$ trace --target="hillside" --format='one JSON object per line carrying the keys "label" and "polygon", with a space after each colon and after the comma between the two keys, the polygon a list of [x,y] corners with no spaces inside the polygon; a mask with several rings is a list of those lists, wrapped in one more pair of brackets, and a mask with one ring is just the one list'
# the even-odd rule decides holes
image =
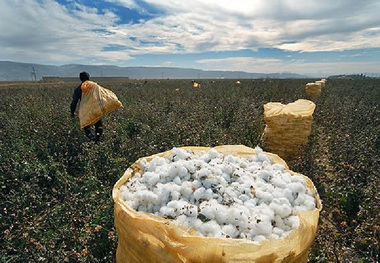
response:
{"label": "hillside", "polygon": [[187,68],[161,67],[124,67],[100,65],[95,66],[91,65],[85,65],[71,64],[59,66],[28,63],[22,63],[6,61],[0,61],[0,81],[17,81],[32,80],[32,71],[34,67],[36,76],[36,80],[40,80],[44,77],[48,76],[67,77],[76,77],[80,71],[87,71],[94,77],[128,77],[132,79],[165,79],[169,78],[184,79],[218,79],[222,78],[231,79],[247,79],[270,78],[282,79],[291,78],[309,78],[307,76],[291,73],[274,73],[270,74],[260,73],[253,73],[238,71],[206,71],[197,69]]}

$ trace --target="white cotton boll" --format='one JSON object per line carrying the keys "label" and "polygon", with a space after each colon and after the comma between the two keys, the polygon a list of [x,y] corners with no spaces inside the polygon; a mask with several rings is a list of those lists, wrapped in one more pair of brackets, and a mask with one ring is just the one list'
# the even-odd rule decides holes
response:
{"label": "white cotton boll", "polygon": [[267,204],[271,203],[273,199],[273,197],[271,193],[263,191],[259,189],[256,189],[256,194],[255,196],[260,199]]}
{"label": "white cotton boll", "polygon": [[184,214],[188,216],[189,217],[197,217],[198,215],[198,210],[197,206],[193,205],[190,205],[186,207],[187,208],[183,210]]}
{"label": "white cotton boll", "polygon": [[273,226],[272,226],[271,222],[263,221],[262,221],[256,224],[256,232],[258,235],[262,235],[266,236],[271,234]]}
{"label": "white cotton boll", "polygon": [[230,176],[232,173],[223,172],[222,176],[224,180],[228,183],[232,182],[231,181],[231,176]]}
{"label": "white cotton boll", "polygon": [[274,225],[272,226],[277,227],[283,230],[284,231],[285,231],[287,227],[286,226],[284,222],[282,217],[278,215],[275,215],[272,221],[273,221]]}
{"label": "white cotton boll", "polygon": [[159,205],[154,205],[152,209],[152,213],[156,214],[161,210],[159,209],[163,206]]}
{"label": "white cotton boll", "polygon": [[171,191],[170,196],[171,196],[171,200],[180,200],[181,198],[181,193],[178,191]]}
{"label": "white cotton boll", "polygon": [[275,187],[271,184],[270,183],[266,183],[265,186],[265,188],[264,188],[266,192],[273,193],[275,191]]}
{"label": "white cotton boll", "polygon": [[294,206],[299,206],[303,205],[307,197],[307,195],[303,193],[298,193],[297,197],[294,201]]}
{"label": "white cotton boll", "polygon": [[157,196],[157,195],[152,192],[148,190],[143,190],[139,192],[136,192],[135,197],[136,199],[140,201],[140,203],[147,205],[150,204],[158,204],[160,201]]}
{"label": "white cotton boll", "polygon": [[255,149],[257,160],[261,162],[270,162],[268,155],[266,155],[262,149],[260,147],[256,146]]}
{"label": "white cotton boll", "polygon": [[188,227],[188,218],[187,216],[182,214],[183,215],[178,215],[175,221],[175,222],[177,225],[181,225],[187,227]]}
{"label": "white cotton boll", "polygon": [[278,236],[278,237],[282,237],[283,233],[284,235],[284,230],[282,228],[278,227],[273,227],[272,233]]}
{"label": "white cotton boll", "polygon": [[302,183],[304,186],[305,182],[305,179],[301,176],[297,175],[293,175],[292,177],[291,175],[291,181],[294,182]]}
{"label": "white cotton boll", "polygon": [[182,197],[187,200],[190,200],[192,193],[193,193],[192,184],[191,182],[183,182],[180,188],[180,192]]}
{"label": "white cotton boll", "polygon": [[184,149],[178,148],[176,148],[176,147],[172,149],[172,157],[173,161],[184,160],[191,158],[192,154],[191,152]]}
{"label": "white cotton boll", "polygon": [[277,214],[284,218],[288,216],[292,213],[292,208],[289,201],[285,198],[276,198],[278,199],[273,199],[272,203],[268,206]]}
{"label": "white cotton boll", "polygon": [[174,178],[173,181],[175,184],[180,186],[181,184],[182,186],[182,182],[180,178],[180,176],[179,178],[178,176]]}
{"label": "white cotton boll", "polygon": [[245,202],[244,201],[244,205],[247,209],[252,210],[250,209],[255,209],[257,206],[257,198],[253,198],[251,199],[250,199]]}
{"label": "white cotton boll", "polygon": [[272,176],[272,175],[269,171],[265,170],[261,170],[263,171],[260,171],[258,175],[259,179],[260,179],[265,182],[269,182],[271,180]]}
{"label": "white cotton boll", "polygon": [[167,172],[167,173],[162,174],[161,177],[162,179],[166,179],[166,182],[169,182],[174,178],[178,176],[179,168],[180,168],[178,164],[176,164],[171,166],[170,166]]}
{"label": "white cotton boll", "polygon": [[205,201],[206,202],[202,202],[199,207],[200,211],[199,213],[211,220],[213,220],[215,218],[216,212],[216,207],[209,202]]}
{"label": "white cotton boll", "polygon": [[220,205],[216,207],[215,214],[215,219],[218,223],[218,224],[222,225],[228,222],[228,217],[227,215],[228,207],[227,207],[223,205]]}
{"label": "white cotton boll", "polygon": [[149,163],[150,164],[146,163],[145,173],[146,172],[153,172],[160,168],[157,167],[159,167],[166,164],[166,162],[164,158],[160,157],[156,156],[158,157],[153,158]]}
{"label": "white cotton boll", "polygon": [[210,175],[210,172],[208,168],[202,168],[202,169],[196,172],[196,178],[200,179],[201,180],[205,178]]}
{"label": "white cotton boll", "polygon": [[181,200],[174,200],[167,203],[167,205],[168,208],[173,208],[177,215],[183,214],[183,209],[184,211],[185,207],[189,205],[189,203],[185,201]]}
{"label": "white cotton boll", "polygon": [[124,193],[122,192],[128,192],[128,187],[126,185],[122,185],[120,188],[120,192]]}
{"label": "white cotton boll", "polygon": [[284,172],[285,168],[284,165],[276,163],[274,164],[272,164],[272,169],[276,171],[281,173]]}
{"label": "white cotton boll", "polygon": [[293,204],[295,197],[293,193],[290,189],[283,189],[283,196],[288,199],[289,202],[293,205]]}
{"label": "white cotton boll", "polygon": [[139,205],[136,209],[137,211],[142,212],[150,212],[148,211],[147,210],[147,206],[144,204],[139,204]]}
{"label": "white cotton boll", "polygon": [[199,229],[203,226],[203,222],[199,219],[194,217],[191,222],[192,222],[192,227],[191,225],[192,229],[193,229],[197,231]]}
{"label": "white cotton boll", "polygon": [[211,157],[211,159],[217,158],[221,155],[215,148],[211,148],[208,153],[209,157]]}
{"label": "white cotton boll", "polygon": [[214,194],[212,190],[211,189],[207,189],[205,193],[205,199],[212,199],[214,196]]}
{"label": "white cotton boll", "polygon": [[239,221],[243,219],[241,211],[238,209],[234,207],[230,207],[227,213],[228,221],[229,222],[235,225],[239,223]]}
{"label": "white cotton boll", "polygon": [[166,204],[171,201],[170,198],[170,189],[164,185],[159,183],[157,185],[157,191],[155,191],[155,192],[161,201],[161,204]]}
{"label": "white cotton boll", "polygon": [[295,229],[299,227],[300,223],[299,217],[297,216],[290,216],[284,219],[284,223],[292,229]]}
{"label": "white cotton boll", "polygon": [[256,220],[256,224],[257,223],[261,221],[271,222],[274,219],[275,215],[274,211],[266,204],[261,204],[252,210],[251,209],[251,214],[253,219]]}
{"label": "white cotton boll", "polygon": [[201,180],[195,180],[191,182],[193,191],[194,192],[195,190],[200,188],[203,187],[202,184]]}
{"label": "white cotton boll", "polygon": [[144,158],[142,159],[141,159],[139,163],[141,168],[145,171],[149,165],[148,161]]}
{"label": "white cotton boll", "polygon": [[130,200],[126,200],[125,203],[133,209],[137,211],[138,205],[139,207],[139,202],[135,200],[129,199]]}
{"label": "white cotton boll", "polygon": [[134,200],[135,198],[135,193],[127,192],[123,192],[121,196],[123,198],[121,199],[125,201]]}
{"label": "white cotton boll", "polygon": [[243,194],[239,196],[239,200],[240,200],[244,203],[248,201],[250,198],[248,195],[244,194]]}
{"label": "white cotton boll", "polygon": [[170,207],[164,206],[160,208],[159,212],[159,216],[166,218],[172,218],[172,219],[176,218],[177,214],[175,211],[176,210],[172,207]]}
{"label": "white cotton boll", "polygon": [[280,205],[278,205],[277,210],[276,208],[275,212],[282,217],[285,217],[291,214],[292,213],[292,209],[291,206],[284,204]]}
{"label": "white cotton boll", "polygon": [[298,211],[308,210],[312,210],[316,209],[316,201],[314,197],[304,194],[301,193],[295,201],[295,209]]}
{"label": "white cotton boll", "polygon": [[289,173],[285,171],[283,172],[281,176],[282,180],[284,180],[285,183],[288,184],[292,182],[292,175]]}
{"label": "white cotton boll", "polygon": [[287,185],[287,188],[291,190],[294,193],[304,193],[306,192],[306,188],[305,188],[304,184],[303,184],[299,182],[292,182]]}
{"label": "white cotton boll", "polygon": [[223,161],[220,157],[219,155],[218,157],[214,157],[216,158],[210,160],[209,165],[213,167],[217,167],[221,164],[222,164]]}
{"label": "white cotton boll", "polygon": [[149,187],[156,185],[160,179],[158,174],[153,172],[145,172],[142,176],[141,181],[148,184]]}
{"label": "white cotton boll", "polygon": [[206,193],[206,189],[203,187],[201,187],[197,189],[193,192],[193,197],[197,202],[200,199],[205,199]]}
{"label": "white cotton boll", "polygon": [[306,208],[306,210],[312,210],[316,209],[316,202],[315,198],[308,195],[306,195],[306,199],[304,203],[304,205]]}
{"label": "white cotton boll", "polygon": [[258,235],[254,236],[252,240],[257,242],[261,242],[262,241],[267,240],[267,237],[266,237],[262,235]]}
{"label": "white cotton boll", "polygon": [[230,224],[226,224],[228,225],[224,225],[221,230],[225,235],[227,237],[235,238],[238,234],[239,232],[234,225]]}
{"label": "white cotton boll", "polygon": [[279,198],[283,198],[284,196],[284,190],[286,189],[275,187],[274,192],[273,190],[272,195],[274,199]]}
{"label": "white cotton boll", "polygon": [[264,162],[271,163],[270,159],[269,159],[268,155],[263,152],[262,152],[258,154],[257,155],[258,160],[264,163]]}
{"label": "white cotton boll", "polygon": [[223,175],[223,176],[228,175],[228,176],[233,173],[234,169],[229,163],[224,163],[222,164],[214,166],[217,168],[215,169],[220,169]]}
{"label": "white cotton boll", "polygon": [[221,228],[219,224],[214,220],[210,220],[202,224],[201,229],[200,229],[204,236],[211,237],[213,237],[220,234],[221,230]]}
{"label": "white cotton boll", "polygon": [[244,159],[241,159],[240,163],[239,161],[239,167],[244,169],[249,167],[249,163],[248,160]]}
{"label": "white cotton boll", "polygon": [[271,184],[272,182],[273,186],[280,188],[285,188],[287,187],[287,183],[280,177],[276,177],[278,176],[274,177],[271,180]]}

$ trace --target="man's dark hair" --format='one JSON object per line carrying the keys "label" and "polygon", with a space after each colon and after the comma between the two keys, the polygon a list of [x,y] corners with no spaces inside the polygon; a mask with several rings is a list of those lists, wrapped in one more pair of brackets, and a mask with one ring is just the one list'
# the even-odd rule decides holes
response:
{"label": "man's dark hair", "polygon": [[83,82],[90,79],[90,74],[84,71],[85,72],[81,72],[79,75],[80,80]]}

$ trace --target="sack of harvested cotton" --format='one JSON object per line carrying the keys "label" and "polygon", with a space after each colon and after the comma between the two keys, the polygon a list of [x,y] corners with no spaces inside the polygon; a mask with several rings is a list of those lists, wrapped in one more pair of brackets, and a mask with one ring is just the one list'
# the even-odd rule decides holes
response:
{"label": "sack of harvested cotton", "polygon": [[116,255],[117,262],[285,262],[308,262],[308,250],[312,243],[316,233],[321,203],[319,196],[311,180],[305,176],[290,171],[284,160],[276,155],[264,152],[259,148],[254,149],[240,145],[211,147],[187,147],[177,148],[155,155],[141,158],[129,167],[113,188],[115,224],[118,235],[118,245]]}
{"label": "sack of harvested cotton", "polygon": [[305,92],[306,94],[309,99],[315,99],[319,96],[321,92],[322,84],[320,83],[314,82],[316,83],[307,83],[306,85]]}
{"label": "sack of harvested cotton", "polygon": [[285,105],[278,102],[271,102],[264,105],[264,120],[266,125],[261,138],[261,144],[265,150],[274,153],[287,160],[299,156],[308,142],[308,138],[311,132],[311,130],[313,115],[316,105],[312,101],[301,99]]}
{"label": "sack of harvested cotton", "polygon": [[118,108],[122,108],[123,106],[116,96],[112,91],[107,89],[92,81],[85,81],[81,86],[82,91],[82,95],[80,104],[79,109],[79,113],[80,127],[83,128],[87,126],[95,124],[98,121],[106,114]]}
{"label": "sack of harvested cotton", "polygon": [[321,89],[325,87],[325,81],[324,80],[320,80],[315,82],[316,84],[320,84],[321,85]]}

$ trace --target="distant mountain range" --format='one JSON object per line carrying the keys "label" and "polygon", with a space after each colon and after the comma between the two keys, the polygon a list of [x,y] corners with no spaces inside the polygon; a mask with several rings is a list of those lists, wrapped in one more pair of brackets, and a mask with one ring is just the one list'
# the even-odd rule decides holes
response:
{"label": "distant mountain range", "polygon": [[23,63],[7,61],[0,61],[0,81],[18,81],[33,80],[35,74],[36,80],[40,80],[44,77],[78,77],[80,71],[88,71],[92,77],[128,77],[131,79],[192,79],[218,79],[222,78],[231,79],[247,79],[270,78],[309,78],[310,76],[303,75],[292,73],[273,73],[269,74],[263,73],[251,73],[240,71],[209,71],[187,68],[163,67],[126,67],[95,65],[85,65],[71,64],[59,66],[47,65],[28,63]]}

